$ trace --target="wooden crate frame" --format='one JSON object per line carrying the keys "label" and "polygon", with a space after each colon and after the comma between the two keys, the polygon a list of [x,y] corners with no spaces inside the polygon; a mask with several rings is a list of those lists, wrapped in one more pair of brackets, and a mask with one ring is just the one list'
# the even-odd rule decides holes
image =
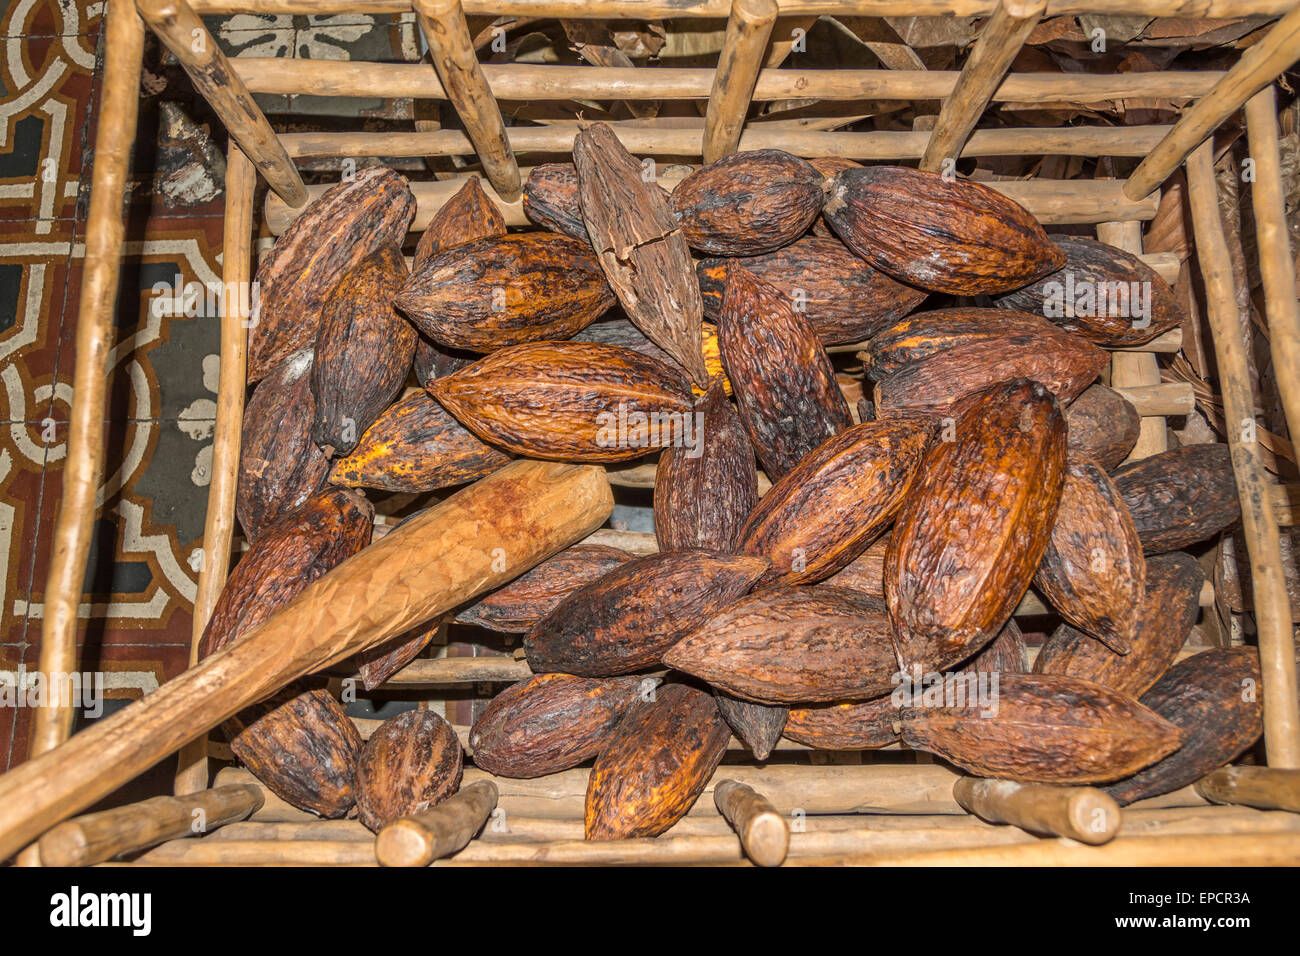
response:
{"label": "wooden crate frame", "polygon": [[[324,157],[476,155],[510,224],[523,223],[517,153],[568,151],[575,134],[568,128],[505,128],[496,98],[708,99],[704,130],[620,129],[620,137],[632,152],[717,159],[739,148],[780,148],[802,156],[908,161],[934,171],[957,156],[1057,154],[1143,157],[1125,181],[992,183],[1048,223],[1094,223],[1102,240],[1141,255],[1141,223],[1155,216],[1159,185],[1184,164],[1227,422],[1253,422],[1253,402],[1213,175],[1210,136],[1244,104],[1256,177],[1253,196],[1274,365],[1291,434],[1300,429],[1300,317],[1284,212],[1273,79],[1300,57],[1300,7],[1291,0],[852,0],[146,0],[111,0],[107,11],[105,76],[87,230],[71,425],[40,651],[42,672],[74,672],[77,612],[102,464],[102,404],[124,227],[121,206],[133,137],[146,24],[177,57],[230,133],[222,279],[227,285],[251,279],[253,204],[258,173],[271,185],[264,214],[276,235],[321,187],[305,187],[293,161]],[[1102,846],[1005,837],[1012,831],[953,816],[960,823],[913,827],[907,840],[879,838],[890,829],[845,816],[869,806],[896,814],[965,814],[951,794],[956,774],[936,766],[720,768],[769,795],[799,787],[818,796],[816,851],[799,862],[1234,864],[1300,862],[1300,816],[1210,807],[1190,789],[1124,812],[1136,832]],[[99,821],[94,859],[188,833],[176,822],[201,805],[213,824],[255,816],[207,839],[174,841],[144,857],[152,862],[375,863],[374,844],[347,822],[306,823],[238,770],[223,771],[216,790],[207,790],[206,745],[200,739],[181,752],[177,797],[126,807]],[[1250,431],[1228,429],[1252,574],[1264,685],[1267,767],[1220,772],[1200,787],[1217,801],[1300,811],[1300,734],[1293,639],[1279,547],[1279,524],[1295,524],[1296,495],[1271,480]],[[1040,17],[1084,12],[1213,17],[1274,14],[1282,18],[1227,72],[1100,75],[1007,74],[1009,65]],[[728,26],[717,69],[478,65],[466,18],[502,15],[579,18],[727,18]],[[818,14],[989,16],[961,72],[777,70],[790,48],[773,26],[807,28]],[[405,13],[414,10],[434,65],[225,58],[199,18],[207,14]],[[222,316],[221,368],[211,485],[193,629],[196,644],[228,573],[245,380],[245,330],[241,316]],[[483,838],[449,862],[742,862],[751,845],[716,820],[690,818],[682,834],[615,844],[583,844],[564,821],[528,823],[537,841],[505,851]],[[449,99],[466,131],[275,134],[251,96],[260,92]],[[794,97],[943,100],[932,132],[810,132],[743,129],[750,102]],[[1171,127],[974,130],[991,101],[1103,100],[1139,96],[1194,100]],[[71,792],[37,820],[12,810],[13,798],[54,770],[73,717],[70,703],[37,711],[32,761],[0,779],[0,838],[25,841],[95,799]],[[1164,418],[1187,396],[1162,390],[1154,354],[1179,348],[1177,333],[1113,356],[1112,380],[1145,410],[1137,458],[1163,450]],[[469,659],[416,661],[394,683],[449,684],[518,677],[526,670],[507,660]],[[413,183],[420,230],[458,182]],[[502,793],[531,807],[547,784],[499,780]],[[555,776],[570,801],[581,794],[575,771]],[[31,846],[19,859],[37,862]]]}

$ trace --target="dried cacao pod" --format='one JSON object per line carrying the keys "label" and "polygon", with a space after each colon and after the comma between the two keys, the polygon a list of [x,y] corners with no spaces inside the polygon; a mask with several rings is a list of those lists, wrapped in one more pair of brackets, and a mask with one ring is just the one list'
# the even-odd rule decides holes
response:
{"label": "dried cacao pod", "polygon": [[1182,745],[1183,735],[1179,728],[1133,698],[1089,681],[1059,675],[1003,674],[988,700],[944,701],[947,688],[941,688],[934,703],[915,698],[901,712],[903,743],[908,747],[936,754],[972,773],[987,777],[1056,784],[1092,784],[1123,778],[1162,759]]}
{"label": "dried cacao pod", "polygon": [[[772,252],[737,260],[738,264],[781,292],[812,326],[825,345],[856,342],[872,336],[921,304],[927,293],[902,284],[871,267],[836,239],[808,236]],[[715,319],[723,306],[727,258],[707,258],[696,265],[706,319]]]}
{"label": "dried cacao pod", "polygon": [[582,217],[578,191],[578,177],[576,167],[571,163],[551,163],[538,165],[532,169],[524,185],[522,203],[524,213],[529,220],[545,229],[584,241],[588,240],[587,229]]}
{"label": "dried cacao pod", "polygon": [[1130,510],[1145,553],[1154,554],[1180,550],[1214,536],[1236,523],[1241,513],[1229,448],[1223,444],[1197,444],[1151,456],[1125,465],[1113,473],[1114,484]]}
{"label": "dried cacao pod", "polygon": [[1121,655],[1084,633],[1067,624],[1059,626],[1042,648],[1034,666],[1035,673],[1060,674],[1090,680],[1137,698],[1152,686],[1172,664],[1187,638],[1198,616],[1199,595],[1204,578],[1200,564],[1188,554],[1175,553],[1153,557],[1147,561],[1143,599],[1135,615],[1136,623],[1129,653]]}
{"label": "dried cacao pod", "polygon": [[1085,460],[1068,460],[1060,503],[1047,547],[1034,578],[1035,586],[1065,619],[1119,654],[1128,654],[1138,625],[1146,572],[1141,543],[1129,512],[1113,483],[1098,464]]}
{"label": "dried cacao pod", "polygon": [[408,273],[399,247],[391,245],[382,247],[347,273],[327,308],[316,343],[311,385],[317,400],[312,439],[331,457],[337,452],[348,453],[400,391],[410,369],[418,337],[414,328],[393,309],[392,296]]}
{"label": "dried cacao pod", "polygon": [[889,694],[866,702],[835,703],[809,707],[791,708],[784,732],[786,738],[819,750],[865,750],[878,749],[898,742],[900,734],[899,707]]}
{"label": "dried cacao pod", "polygon": [[599,579],[632,559],[633,555],[620,549],[608,546],[578,544],[560,552],[504,586],[490,593],[456,615],[456,622],[508,633],[524,633],[553,611],[562,600],[578,589]]}
{"label": "dried cacao pod", "polygon": [[884,579],[884,564],[890,541],[890,533],[886,532],[844,568],[822,582],[820,586],[840,588],[861,592],[881,600],[885,598]]}
{"label": "dried cacao pod", "polygon": [[629,673],[657,665],[666,652],[700,621],[749,591],[768,568],[766,559],[699,550],[658,553],[633,559],[569,595],[527,633],[523,644],[530,667],[537,672],[562,672],[584,676],[608,676]]}
{"label": "dried cacao pod", "polygon": [[1064,267],[998,299],[998,306],[1039,314],[1059,326],[1099,344],[1114,348],[1139,345],[1170,329],[1180,326],[1185,315],[1172,288],[1149,266],[1136,256],[1113,246],[1083,237],[1057,236],[1051,240],[1065,255]]}
{"label": "dried cacao pod", "polygon": [[733,153],[693,172],[677,185],[671,196],[671,206],[691,247],[710,255],[751,256],[769,252],[793,242],[809,228],[822,208],[824,177],[806,161],[780,150],[766,149]]}
{"label": "dried cacao pod", "polygon": [[740,552],[768,558],[773,564],[758,586],[801,584],[823,580],[847,566],[883,531],[903,503],[934,431],[930,420],[920,417],[899,417],[880,422],[866,422],[843,431],[807,454],[792,471],[775,483],[753,511],[740,535]]}
{"label": "dried cacao pod", "polygon": [[572,337],[570,341],[587,342],[624,347],[640,353],[660,362],[674,373],[674,380],[683,394],[691,393],[693,387],[691,379],[671,356],[648,338],[628,319],[619,315],[619,310],[615,310],[605,317],[589,326]]}
{"label": "dried cacao pod", "polygon": [[698,426],[691,446],[666,448],[661,454],[656,472],[654,491],[654,528],[660,551],[695,549],[734,551],[745,522],[758,502],[757,477],[754,453],[740,420],[724,394],[721,379],[714,379],[705,397],[696,405]]}
{"label": "dried cacao pod", "polygon": [[961,667],[964,671],[978,673],[1029,673],[1027,648],[1023,635],[1015,621],[1012,617],[1005,624],[997,637]]}
{"label": "dried cacao pod", "polygon": [[1122,806],[1141,799],[1171,792],[1194,782],[1236,758],[1258,740],[1263,731],[1263,707],[1260,695],[1261,675],[1257,650],[1245,646],[1208,649],[1173,666],[1141,698],[1141,703],[1183,730],[1183,746],[1162,760],[1103,789]]}
{"label": "dried cacao pod", "polygon": [[247,378],[250,383],[256,382],[294,353],[314,343],[326,305],[332,299],[337,282],[359,262],[384,245],[401,245],[417,205],[405,178],[385,166],[360,169],[351,180],[338,183],[309,205],[277,240],[269,253],[260,261],[256,276],[259,297],[249,335]]}
{"label": "dried cacao pod", "polygon": [[786,706],[759,703],[748,701],[715,689],[716,703],[725,720],[735,734],[759,761],[767,760],[781,737],[787,721],[789,710]]}
{"label": "dried cacao pod", "polygon": [[478,177],[468,178],[459,191],[438,210],[421,236],[414,253],[414,267],[417,272],[429,258],[443,251],[481,239],[504,236],[507,232],[507,224],[501,211],[484,191]]}
{"label": "dried cacao pod", "polygon": [[734,264],[727,269],[725,300],[718,321],[719,343],[724,366],[734,389],[740,415],[758,459],[773,482],[794,468],[807,453],[852,424],[848,405],[836,382],[834,370],[815,332],[778,290]]}
{"label": "dried cacao pod", "polygon": [[1002,340],[1010,336],[1041,335],[1050,342],[1072,343],[1074,339],[1061,333],[1041,317],[1011,310],[965,307],[920,312],[909,315],[878,331],[868,344],[864,363],[866,374],[875,381],[884,379],[908,366],[958,346],[991,339]]}
{"label": "dried cacao pod", "polygon": [[329,458],[312,440],[316,403],[311,384],[314,354],[310,348],[291,356],[256,386],[246,406],[241,431],[241,444],[236,496],[236,514],[248,540],[255,541],[263,529],[280,516],[296,509],[323,485],[330,467]]}
{"label": "dried cacao pod", "polygon": [[510,456],[484,443],[460,424],[427,392],[419,389],[404,397],[390,407],[367,429],[349,455],[334,462],[329,475],[331,483],[344,486],[382,489],[387,491],[417,493],[455,486],[476,480],[502,467],[510,461]]}
{"label": "dried cacao pod", "polygon": [[597,679],[554,673],[536,675],[513,685],[496,696],[473,725],[469,739],[476,765],[489,773],[510,778],[532,778],[572,768],[601,753],[628,710],[644,692],[642,677]]}
{"label": "dried cacao pod", "polygon": [[517,454],[544,459],[590,462],[612,462],[633,459],[682,439],[684,418],[694,411],[690,395],[679,390],[679,375],[662,363],[629,349],[593,343],[543,342],[504,348],[457,372],[429,382],[427,388],[453,416],[483,440]]}
{"label": "dried cacao pod", "polygon": [[859,593],[828,588],[776,587],[741,598],[708,618],[662,657],[667,666],[684,671],[738,697],[762,703],[796,703],[871,698],[890,691],[899,666],[883,603]]}
{"label": "dried cacao pod", "polygon": [[900,281],[931,291],[960,295],[992,294],[1016,289],[1065,265],[1065,255],[1050,241],[1040,225],[1024,208],[988,186],[903,167],[874,166],[841,171],[832,180],[822,214],[844,243],[871,264]]}
{"label": "dried cacao pod", "polygon": [[384,722],[366,742],[359,757],[356,775],[357,790],[356,801],[360,822],[374,833],[401,817],[421,812],[440,803],[458,790],[462,776],[462,748],[454,730],[441,716],[430,710],[410,710]]}
{"label": "dried cacao pod", "polygon": [[885,564],[885,590],[902,663],[938,672],[974,654],[999,632],[1025,593],[1046,548],[1060,499],[1065,467],[1065,426],[1058,402],[1041,384],[1021,380],[999,385],[977,395],[955,426],[952,440],[933,443],[913,485],[913,491],[897,515]]}
{"label": "dried cacao pod", "polygon": [[1100,384],[1094,384],[1082,392],[1066,409],[1069,453],[1093,459],[1109,473],[1118,467],[1133,449],[1139,436],[1141,419],[1135,407],[1120,394]]}
{"label": "dried cacao pod", "polygon": [[657,689],[653,702],[637,702],[625,717],[597,759],[589,778],[585,807],[585,836],[592,840],[658,836],[672,827],[691,807],[704,790],[725,753],[731,733],[711,694],[683,684],[670,684]]}
{"label": "dried cacao pod", "polygon": [[539,232],[511,234],[458,246],[430,257],[401,289],[394,302],[424,334],[443,347],[487,353],[520,343],[567,338],[593,322],[614,304],[614,296],[589,245],[564,236]]}
{"label": "dried cacao pod", "polygon": [[416,658],[419,654],[432,640],[438,630],[438,622],[420,624],[399,636],[376,647],[357,655],[357,665],[365,691],[371,691],[378,687]]}
{"label": "dried cacao pod", "polygon": [[[863,164],[855,161],[837,157],[815,157],[807,160],[824,178],[823,191],[828,192],[830,188],[830,182],[836,174],[846,169],[862,168]],[[810,230],[813,235],[820,237],[836,238],[836,234],[826,222],[824,215],[819,214]]]}
{"label": "dried cacao pod", "polygon": [[413,362],[413,366],[417,382],[424,386],[431,380],[451,373],[470,364],[478,358],[476,354],[454,349],[445,348],[417,332],[417,342]]}

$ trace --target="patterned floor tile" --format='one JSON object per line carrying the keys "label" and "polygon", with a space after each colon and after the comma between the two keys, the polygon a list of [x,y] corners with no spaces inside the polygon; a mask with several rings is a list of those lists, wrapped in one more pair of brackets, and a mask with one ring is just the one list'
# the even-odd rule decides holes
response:
{"label": "patterned floor tile", "polygon": [[101,29],[104,4],[101,0],[3,0],[0,4],[0,36],[18,38],[58,36],[93,35]]}

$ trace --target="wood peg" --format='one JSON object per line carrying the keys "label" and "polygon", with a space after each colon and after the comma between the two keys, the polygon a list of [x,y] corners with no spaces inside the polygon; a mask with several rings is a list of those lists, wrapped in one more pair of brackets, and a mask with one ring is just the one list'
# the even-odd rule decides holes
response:
{"label": "wood peg", "polygon": [[714,788],[714,801],[719,811],[733,827],[747,856],[758,866],[768,867],[779,866],[785,859],[789,850],[790,832],[788,823],[761,794],[750,787],[734,780],[722,780]]}
{"label": "wood peg", "polygon": [[463,849],[483,826],[497,805],[498,789],[491,781],[481,781],[463,788],[444,802],[420,813],[401,818],[384,827],[376,837],[375,852],[380,865],[392,867],[426,867],[435,860]]}
{"label": "wood peg", "polygon": [[1241,805],[1264,810],[1281,810],[1300,813],[1300,770],[1253,766],[1227,766],[1211,773],[1195,785],[1196,792],[1212,803]]}
{"label": "wood peg", "polygon": [[953,786],[953,797],[967,811],[989,822],[1011,824],[1029,832],[1066,837],[1091,845],[1102,845],[1114,838],[1120,826],[1120,808],[1110,796],[1093,787],[1063,787],[1011,781],[962,777]]}

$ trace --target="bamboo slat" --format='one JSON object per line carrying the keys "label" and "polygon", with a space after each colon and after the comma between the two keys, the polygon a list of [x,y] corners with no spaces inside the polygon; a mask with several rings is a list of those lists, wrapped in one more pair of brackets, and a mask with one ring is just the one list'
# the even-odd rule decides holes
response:
{"label": "bamboo slat", "polygon": [[713,80],[706,112],[702,149],[703,163],[712,163],[736,151],[759,71],[763,65],[764,52],[776,18],[777,8],[775,0],[732,0],[723,46]]}
{"label": "bamboo slat", "polygon": [[1065,787],[963,777],[954,784],[954,797],[965,809],[989,822],[1011,824],[1029,832],[1066,837],[1091,845],[1099,845],[1114,838],[1120,827],[1120,809],[1113,799],[1102,791],[1092,787]]}
{"label": "bamboo slat", "polygon": [[1253,766],[1229,766],[1213,772],[1196,784],[1196,791],[1212,803],[1240,805],[1269,810],[1282,810],[1300,814],[1300,770]]}

